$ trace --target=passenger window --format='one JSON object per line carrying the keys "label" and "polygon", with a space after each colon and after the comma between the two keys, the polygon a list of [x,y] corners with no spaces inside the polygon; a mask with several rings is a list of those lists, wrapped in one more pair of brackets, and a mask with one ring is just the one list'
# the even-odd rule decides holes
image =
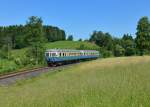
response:
{"label": "passenger window", "polygon": [[52,56],[56,56],[56,53],[52,53]]}

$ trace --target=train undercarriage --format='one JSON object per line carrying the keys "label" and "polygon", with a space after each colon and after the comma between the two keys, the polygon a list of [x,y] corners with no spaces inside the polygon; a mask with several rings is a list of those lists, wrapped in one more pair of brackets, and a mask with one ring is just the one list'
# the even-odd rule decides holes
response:
{"label": "train undercarriage", "polygon": [[67,61],[69,60],[65,61],[57,62],[47,62],[48,66],[50,67],[54,67],[64,65],[70,64],[77,63],[85,61],[88,61],[98,59],[96,58],[87,58],[89,59],[85,59],[71,60]]}

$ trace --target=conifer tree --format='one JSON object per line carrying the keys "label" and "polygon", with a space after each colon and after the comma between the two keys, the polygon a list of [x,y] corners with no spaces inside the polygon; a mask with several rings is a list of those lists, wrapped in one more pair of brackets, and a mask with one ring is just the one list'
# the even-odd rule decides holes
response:
{"label": "conifer tree", "polygon": [[150,51],[150,25],[148,17],[142,17],[139,21],[137,27],[137,31],[136,36],[137,34],[136,41],[136,46],[139,50],[141,55],[143,55],[145,51]]}

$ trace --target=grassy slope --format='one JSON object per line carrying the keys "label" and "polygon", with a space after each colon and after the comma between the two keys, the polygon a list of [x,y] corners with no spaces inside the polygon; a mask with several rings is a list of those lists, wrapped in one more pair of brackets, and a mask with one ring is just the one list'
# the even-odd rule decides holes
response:
{"label": "grassy slope", "polygon": [[[80,47],[80,45],[81,45],[83,44],[86,48],[91,49],[98,49],[99,47],[97,45],[86,42],[80,42],[76,41],[78,42],[68,41],[60,41],[56,42],[50,43],[45,44],[46,48],[48,49],[55,48],[70,49],[76,49]],[[6,60],[0,60],[0,73],[12,71],[19,70],[17,69],[22,69],[22,67],[17,65],[16,65],[14,61]],[[27,49],[28,48],[23,48],[25,49],[16,50],[12,51],[12,55],[14,59],[18,58],[18,57],[22,58],[21,57],[26,54],[24,54]],[[29,67],[30,69],[30,66]]]}
{"label": "grassy slope", "polygon": [[39,77],[22,82],[20,84],[8,87],[0,87],[0,105],[4,107],[149,107],[150,105],[150,76],[150,59],[149,55],[144,57],[138,57],[118,58],[114,58],[102,59],[94,61],[86,62],[74,66],[69,68],[66,68],[60,72],[50,74],[45,74]]}
{"label": "grassy slope", "polygon": [[55,42],[46,44],[46,46],[48,49],[51,48],[55,48],[68,49],[76,49],[80,47],[80,45],[83,45],[89,49],[96,49],[100,48],[96,45],[88,42],[83,42],[75,41],[77,42],[67,41],[63,42],[65,41],[57,41],[59,42]]}

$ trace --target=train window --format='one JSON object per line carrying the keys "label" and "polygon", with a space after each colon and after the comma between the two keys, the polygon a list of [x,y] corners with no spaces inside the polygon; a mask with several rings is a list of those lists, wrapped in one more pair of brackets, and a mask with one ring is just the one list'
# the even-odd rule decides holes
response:
{"label": "train window", "polygon": [[69,56],[69,53],[67,51],[66,56]]}
{"label": "train window", "polygon": [[46,56],[49,57],[49,53],[46,53]]}
{"label": "train window", "polygon": [[63,57],[65,55],[63,52]]}
{"label": "train window", "polygon": [[52,53],[52,56],[56,56],[56,53]]}
{"label": "train window", "polygon": [[61,57],[61,53],[59,53],[60,58]]}

